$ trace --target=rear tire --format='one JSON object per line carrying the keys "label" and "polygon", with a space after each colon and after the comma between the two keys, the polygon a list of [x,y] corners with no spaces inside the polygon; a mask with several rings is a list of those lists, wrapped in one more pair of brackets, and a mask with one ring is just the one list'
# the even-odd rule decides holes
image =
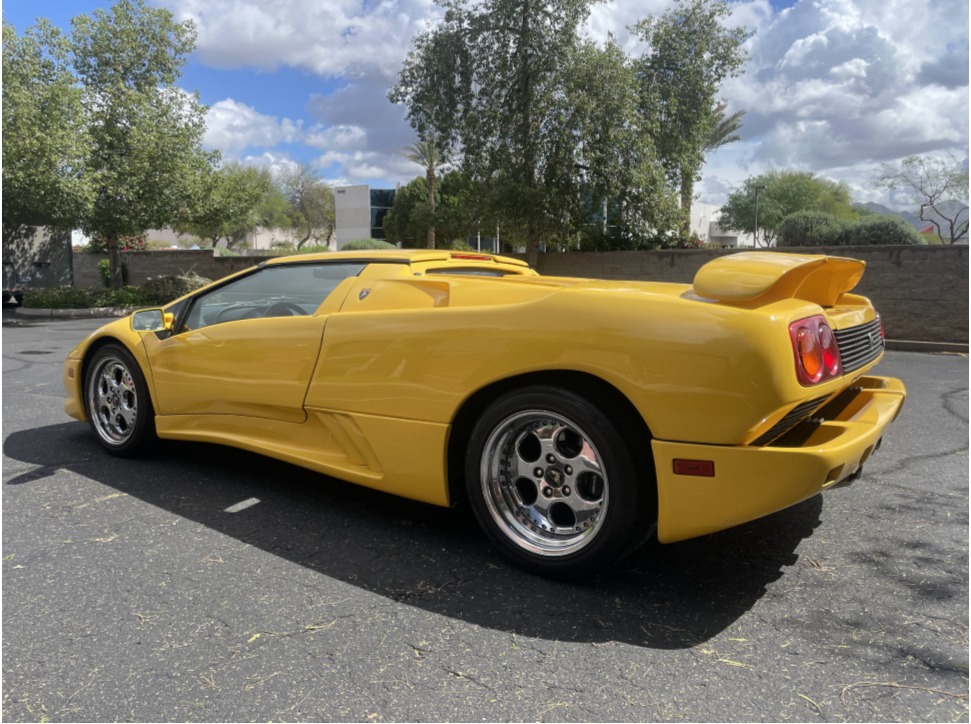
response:
{"label": "rear tire", "polygon": [[600,408],[586,398],[569,390],[552,387],[532,387],[509,393],[488,406],[472,429],[466,462],[466,485],[471,508],[488,538],[505,557],[531,572],[554,578],[579,578],[601,572],[620,561],[652,533],[656,525],[656,487],[648,454],[633,453],[648,446],[650,441],[638,438],[638,427],[629,423],[625,413]]}
{"label": "rear tire", "polygon": [[99,348],[88,363],[84,386],[85,405],[90,424],[100,444],[110,453],[117,456],[128,457],[142,453],[155,442],[154,411],[145,379],[137,363],[130,353],[121,345],[112,343]]}

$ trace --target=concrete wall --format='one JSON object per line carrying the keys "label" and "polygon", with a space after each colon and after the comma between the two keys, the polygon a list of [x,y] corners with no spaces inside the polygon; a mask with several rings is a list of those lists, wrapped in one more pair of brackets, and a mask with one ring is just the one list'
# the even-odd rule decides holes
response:
{"label": "concrete wall", "polygon": [[56,230],[41,226],[20,226],[6,231],[3,246],[3,284],[6,289],[23,289],[68,286],[72,284],[71,243],[71,232]]}
{"label": "concrete wall", "polygon": [[[856,291],[870,298],[882,314],[888,337],[895,340],[968,343],[969,311],[968,246],[940,247],[936,246],[892,247],[860,246],[784,250],[808,253],[824,253],[861,259],[867,262],[867,270]],[[698,269],[707,261],[735,251],[702,249],[642,252],[552,253],[539,256],[538,269],[544,275],[615,279],[635,279],[690,283]],[[190,270],[214,280],[259,263],[265,257],[214,257],[211,251],[161,251],[157,252],[125,252],[122,257],[129,270],[130,283],[139,284],[151,276],[182,273]],[[83,287],[100,287],[96,255],[74,254],[74,284]]]}

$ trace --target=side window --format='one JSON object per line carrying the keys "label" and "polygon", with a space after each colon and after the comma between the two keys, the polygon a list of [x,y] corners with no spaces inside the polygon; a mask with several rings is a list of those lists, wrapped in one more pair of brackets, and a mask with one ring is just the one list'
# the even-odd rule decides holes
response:
{"label": "side window", "polygon": [[251,318],[310,315],[319,307],[327,296],[346,278],[358,275],[366,265],[362,263],[322,263],[269,266],[194,299],[184,325],[183,330],[197,329],[214,324]]}

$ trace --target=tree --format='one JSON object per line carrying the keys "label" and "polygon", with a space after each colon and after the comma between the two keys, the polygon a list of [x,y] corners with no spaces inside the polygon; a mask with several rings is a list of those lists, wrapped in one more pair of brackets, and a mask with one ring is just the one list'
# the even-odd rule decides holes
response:
{"label": "tree", "polygon": [[395,243],[400,242],[405,247],[415,247],[424,235],[427,244],[428,191],[426,178],[418,177],[397,190],[392,207],[385,216],[383,226],[387,241]]}
{"label": "tree", "polygon": [[732,13],[727,3],[720,0],[678,0],[676,7],[659,18],[645,18],[632,28],[633,32],[650,45],[650,51],[638,61],[637,70],[641,85],[644,112],[658,114],[657,150],[672,182],[681,191],[682,237],[690,231],[690,214],[694,185],[705,157],[706,147],[723,116],[724,106],[715,101],[722,80],[740,73],[747,56],[743,44],[749,35],[743,27],[727,28],[723,22]]}
{"label": "tree", "polygon": [[785,217],[781,222],[778,229],[778,246],[785,247],[821,246],[838,245],[843,242],[851,225],[845,221],[825,212],[804,210],[792,213]]}
{"label": "tree", "polygon": [[754,234],[756,227],[756,198],[758,202],[757,226],[761,239],[754,240],[757,246],[760,242],[769,247],[773,243],[782,220],[791,214],[800,211],[819,211],[826,212],[845,221],[855,221],[860,214],[851,206],[848,188],[844,184],[817,178],[810,172],[784,170],[770,172],[760,176],[747,179],[741,188],[732,192],[722,210],[720,225],[724,228],[730,228]]}
{"label": "tree", "polygon": [[446,164],[444,156],[434,141],[425,139],[417,141],[403,151],[402,155],[410,161],[423,167],[426,172],[426,190],[427,206],[429,214],[429,221],[427,225],[427,248],[435,249],[435,223],[436,201],[435,193],[436,179],[436,170]]}
{"label": "tree", "polygon": [[901,189],[908,192],[919,206],[920,219],[933,225],[942,244],[953,244],[968,234],[969,221],[967,204],[969,176],[967,166],[960,164],[952,155],[946,159],[913,155],[904,159],[898,167],[884,165],[884,172],[880,179],[881,185],[892,190]]}
{"label": "tree", "polygon": [[89,142],[80,88],[69,66],[69,46],[66,38],[46,21],[41,20],[21,36],[5,20],[3,24],[2,122],[3,238],[6,248],[22,227],[42,225],[65,229],[77,228],[91,202],[91,188],[83,171]]}
{"label": "tree", "polygon": [[847,245],[918,245],[924,242],[920,235],[907,221],[900,217],[892,215],[874,215],[861,219],[846,231],[843,238],[843,243]]}
{"label": "tree", "polygon": [[335,203],[332,191],[319,177],[314,169],[306,164],[298,164],[284,171],[281,177],[281,186],[291,208],[291,225],[298,235],[297,249],[302,248],[306,242],[312,238],[317,242],[329,242],[335,223]]}
{"label": "tree", "polygon": [[559,178],[550,177],[550,187],[557,193],[562,214],[575,236],[577,246],[586,249],[629,249],[655,245],[658,237],[678,227],[676,200],[666,181],[663,167],[658,163],[655,141],[659,131],[654,113],[644,113],[635,64],[630,61],[616,42],[610,39],[602,48],[588,42],[581,45],[573,57],[565,63],[564,106],[556,122],[562,126],[556,137],[561,145],[555,148],[560,160],[550,168],[558,169]]}
{"label": "tree", "polygon": [[579,43],[578,30],[589,11],[591,0],[486,0],[478,4],[467,0],[440,0],[447,10],[440,25],[418,36],[388,97],[394,102],[406,104],[408,119],[420,138],[433,140],[439,148],[461,147],[463,169],[501,202],[511,233],[525,240],[528,262],[535,263],[542,237],[560,230],[562,210],[547,181],[551,178],[561,178],[565,169],[551,167],[554,148],[564,145],[554,135],[561,127],[553,122],[562,108],[563,64],[575,54]]}
{"label": "tree", "polygon": [[107,241],[113,289],[122,285],[118,238],[170,225],[199,198],[199,181],[216,160],[214,155],[203,152],[204,110],[195,96],[186,94],[174,85],[195,42],[195,30],[192,22],[176,23],[170,11],[146,7],[142,0],[119,0],[107,11],[98,8],[91,17],[84,15],[73,18],[71,45],[74,68],[83,87],[83,100],[87,113],[92,146],[84,171],[93,188],[93,202],[81,226],[91,234],[101,234]]}
{"label": "tree", "polygon": [[227,248],[232,249],[244,241],[247,235],[261,225],[260,206],[273,185],[268,170],[249,167],[233,162],[207,175],[202,201],[193,206],[187,218],[176,224],[176,231],[185,231],[211,242],[214,248],[223,237],[227,240]]}

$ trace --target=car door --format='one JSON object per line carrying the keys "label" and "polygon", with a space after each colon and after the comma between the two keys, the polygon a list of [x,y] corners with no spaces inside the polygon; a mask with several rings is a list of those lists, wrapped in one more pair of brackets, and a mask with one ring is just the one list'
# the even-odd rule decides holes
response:
{"label": "car door", "polygon": [[152,368],[156,401],[161,415],[238,415],[295,422],[304,420],[303,401],[319,354],[328,310],[340,305],[323,304],[330,294],[342,295],[347,286],[339,283],[358,274],[365,265],[360,263],[296,263],[284,265],[270,265],[193,298],[179,328],[167,338],[147,334],[144,340]]}

